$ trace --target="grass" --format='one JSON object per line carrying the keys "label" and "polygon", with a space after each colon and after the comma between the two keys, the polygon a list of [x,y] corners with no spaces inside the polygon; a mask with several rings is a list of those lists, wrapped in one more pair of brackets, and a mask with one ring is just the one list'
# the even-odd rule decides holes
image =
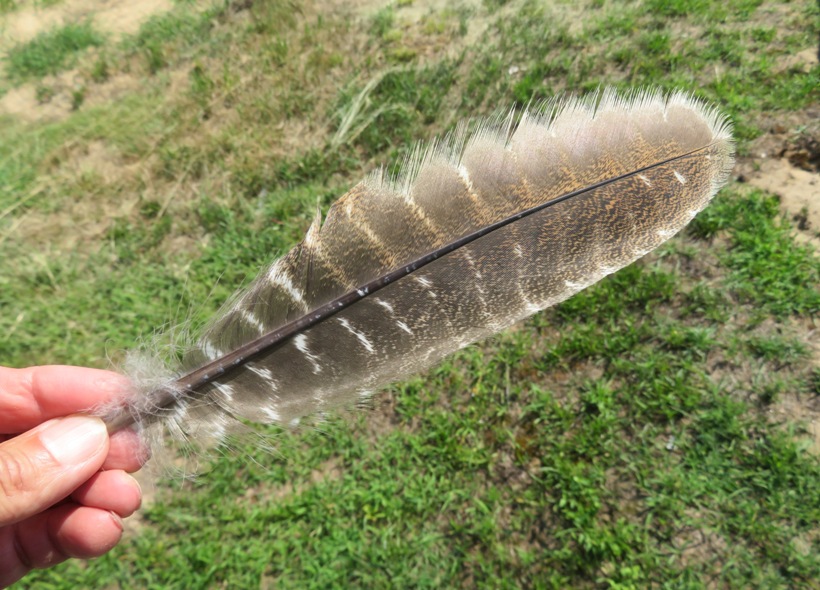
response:
{"label": "grass", "polygon": [[820,281],[820,267],[811,247],[796,245],[791,237],[791,227],[785,220],[781,224],[778,199],[754,191],[746,200],[719,201],[695,221],[691,230],[707,238],[723,227],[730,230],[730,247],[722,256],[723,262],[731,271],[729,282],[740,300],[751,303],[765,312],[779,316],[792,314],[815,315],[820,311],[820,292],[815,288]]}
{"label": "grass", "polygon": [[94,29],[88,21],[82,23],[70,24],[41,33],[30,41],[12,48],[6,58],[6,74],[13,80],[22,81],[39,78],[51,74],[55,74],[73,65],[79,53],[88,48],[103,45],[103,36]]}
{"label": "grass", "polygon": [[[804,428],[815,415],[820,376],[806,332],[819,313],[820,260],[811,246],[794,241],[795,228],[774,196],[732,182],[684,233],[657,252],[508,332],[464,350],[425,374],[392,386],[365,411],[333,416],[295,431],[268,430],[274,452],[241,441],[194,480],[162,479],[155,485],[156,500],[141,512],[139,530],[105,558],[34,573],[17,587],[105,587],[140,588],[280,587],[809,588],[820,578],[820,464]],[[376,164],[401,162],[415,140],[446,132],[461,118],[606,84],[689,88],[731,114],[742,154],[748,152],[764,120],[798,121],[818,99],[817,70],[782,66],[790,56],[814,45],[817,6],[807,1],[779,5],[749,0],[559,4],[493,0],[415,15],[415,3],[401,2],[358,18],[276,0],[205,5],[179,4],[121,40],[104,37],[94,52],[45,51],[45,58],[73,70],[77,85],[64,89],[31,71],[7,78],[6,85],[40,84],[68,106],[61,117],[27,122],[6,116],[0,123],[0,360],[11,367],[50,362],[105,366],[162,325],[207,318],[249,274],[299,241],[313,218]],[[108,98],[108,88],[119,84],[127,91]]]}

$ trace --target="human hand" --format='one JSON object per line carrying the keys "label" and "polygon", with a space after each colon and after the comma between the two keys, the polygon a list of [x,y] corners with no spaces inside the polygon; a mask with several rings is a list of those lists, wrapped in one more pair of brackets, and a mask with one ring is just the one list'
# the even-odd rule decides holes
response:
{"label": "human hand", "polygon": [[32,569],[50,567],[71,557],[90,558],[104,554],[117,544],[123,532],[122,519],[139,509],[141,498],[139,484],[126,473],[138,470],[147,457],[135,432],[126,429],[110,436],[100,418],[72,414],[112,400],[128,386],[125,377],[107,371],[67,366],[44,366],[24,369],[0,368],[0,587],[4,587],[19,579]]}

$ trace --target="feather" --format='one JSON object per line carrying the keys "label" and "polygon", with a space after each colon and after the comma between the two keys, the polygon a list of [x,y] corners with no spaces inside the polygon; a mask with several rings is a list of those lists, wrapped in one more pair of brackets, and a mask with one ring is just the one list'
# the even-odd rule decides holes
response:
{"label": "feather", "polygon": [[104,413],[111,432],[132,425],[163,429],[199,445],[217,443],[247,422],[293,425],[306,416],[353,403],[387,383],[419,371],[451,353],[561,301],[648,253],[683,228],[725,183],[733,163],[734,150],[729,123],[719,112],[681,91],[668,95],[644,90],[623,96],[607,90],[583,99],[559,99],[523,113],[516,122],[513,114],[482,120],[470,134],[463,124],[447,139],[416,150],[397,179],[378,171],[350,190],[331,207],[323,224],[318,214],[302,242],[270,266],[230,302],[189,347],[178,367],[162,367],[160,378],[143,379],[127,402]]}

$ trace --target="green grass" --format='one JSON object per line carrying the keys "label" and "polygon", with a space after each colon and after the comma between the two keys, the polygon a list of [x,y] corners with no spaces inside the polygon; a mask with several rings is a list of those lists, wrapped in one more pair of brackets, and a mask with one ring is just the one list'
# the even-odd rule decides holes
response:
{"label": "green grass", "polygon": [[791,227],[788,221],[780,218],[778,198],[755,192],[743,200],[719,200],[693,223],[690,230],[700,236],[711,237],[720,229],[728,230],[730,246],[721,256],[726,267],[731,270],[729,283],[739,300],[754,304],[757,309],[778,316],[793,314],[816,315],[820,310],[820,291],[816,288],[820,281],[820,264],[811,247],[796,245],[791,237]]}
{"label": "green grass", "polygon": [[[811,246],[794,241],[795,226],[774,196],[732,182],[684,233],[650,256],[506,333],[461,352],[425,374],[392,386],[367,409],[305,425],[296,432],[268,429],[265,448],[240,440],[193,480],[169,478],[157,483],[156,501],[142,511],[141,527],[108,556],[35,573],[17,587],[236,588],[278,587],[809,588],[820,578],[820,460],[810,449],[806,423],[815,415],[820,376],[806,332],[820,311],[820,260]],[[745,154],[764,120],[799,121],[818,99],[817,69],[782,68],[783,60],[815,44],[817,6],[808,0],[778,5],[748,0],[559,4],[495,0],[433,12],[410,23],[407,1],[356,19],[276,0],[251,3],[226,2],[195,11],[187,2],[148,20],[135,35],[65,59],[79,80],[66,96],[76,109],[55,120],[26,122],[6,117],[0,122],[0,360],[10,366],[57,362],[104,366],[162,326],[206,319],[247,276],[300,241],[318,206],[323,210],[374,165],[400,163],[416,140],[452,130],[457,120],[566,91],[580,92],[606,84],[688,88],[731,114]],[[132,77],[138,81],[130,91],[106,101],[102,89]],[[480,19],[489,19],[488,31],[471,38]],[[33,73],[12,83],[38,83]]]}
{"label": "green grass", "polygon": [[[621,86],[652,85],[668,88],[692,88],[699,96],[720,102],[735,120],[737,135],[741,141],[753,138],[759,134],[751,114],[762,109],[776,108],[801,109],[820,100],[817,84],[817,65],[809,72],[777,68],[777,58],[784,53],[784,43],[796,43],[803,48],[815,45],[811,27],[799,27],[793,39],[746,24],[760,1],[739,0],[722,3],[699,0],[695,2],[657,2],[663,10],[644,4],[620,3],[608,11],[590,12],[584,30],[571,32],[562,18],[560,6],[526,2],[508,18],[498,21],[498,40],[489,44],[470,72],[463,104],[470,107],[493,106],[500,95],[513,98],[522,105],[551,95],[560,90],[592,90],[605,83]],[[818,8],[807,4],[795,22],[816,22]],[[517,78],[502,74],[512,63],[524,73]],[[678,32],[681,28],[689,32],[683,35]]]}
{"label": "green grass", "polygon": [[126,51],[135,54],[141,54],[144,58],[149,71],[154,74],[167,66],[169,62],[166,53],[173,50],[183,50],[211,34],[212,24],[214,15],[213,11],[206,12],[202,17],[184,7],[178,10],[163,14],[152,16],[140,29],[138,33],[124,40],[122,44]]}
{"label": "green grass", "polygon": [[89,21],[84,23],[70,24],[41,33],[28,42],[10,49],[6,58],[5,68],[7,76],[16,81],[27,80],[57,73],[73,65],[79,53],[88,48],[102,45],[104,38],[99,32],[95,31]]}

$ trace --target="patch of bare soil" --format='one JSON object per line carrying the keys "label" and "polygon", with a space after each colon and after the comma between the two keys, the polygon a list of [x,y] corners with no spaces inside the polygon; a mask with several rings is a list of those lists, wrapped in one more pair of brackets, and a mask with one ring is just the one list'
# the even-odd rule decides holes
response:
{"label": "patch of bare soil", "polygon": [[[776,423],[795,428],[795,437],[799,444],[804,445],[806,450],[813,455],[820,457],[820,396],[801,393],[787,392],[780,395],[767,409],[768,418]],[[789,379],[812,379],[811,371],[820,369],[820,324],[815,317],[794,328],[796,337],[802,340],[809,348],[809,361],[795,370],[775,369],[778,373],[782,372]],[[754,373],[761,371],[760,367],[747,367],[746,372],[749,376],[746,382],[752,382]],[[767,332],[765,323],[761,327],[763,333]]]}
{"label": "patch of bare soil", "polygon": [[248,489],[243,497],[243,501],[250,505],[262,504],[269,502],[275,502],[279,503],[294,495],[299,495],[305,492],[307,488],[319,485],[327,481],[336,481],[342,478],[344,474],[344,470],[339,460],[334,458],[326,461],[311,472],[308,481],[293,483],[288,482],[279,486],[260,485]]}
{"label": "patch of bare soil", "polygon": [[[444,54],[455,57],[465,48],[472,46],[487,34],[489,28],[501,14],[512,11],[518,7],[518,3],[510,3],[495,14],[488,14],[479,0],[462,0],[456,3],[445,0],[416,0],[411,3],[398,5],[394,2],[383,0],[357,0],[350,2],[331,0],[330,4],[334,12],[362,21],[372,20],[380,11],[393,7],[393,28],[402,33],[395,43],[421,57],[439,58]],[[459,24],[457,15],[461,11],[469,14],[466,24],[466,32],[457,31]]]}
{"label": "patch of bare soil", "polygon": [[[709,578],[705,588],[720,588],[719,581],[728,547],[726,540],[717,532],[706,527],[702,528],[686,527],[681,529],[679,533],[672,542],[673,549],[678,553],[681,566],[702,566],[709,574]],[[702,520],[702,515],[690,510],[687,516],[692,520]]]}
{"label": "patch of bare soil", "polygon": [[820,175],[812,173],[795,166],[786,158],[763,159],[757,173],[748,182],[754,186],[779,196],[783,210],[796,222],[799,231],[794,235],[798,241],[811,243],[820,251],[820,240],[817,235],[820,230]]}
{"label": "patch of bare soil", "polygon": [[396,411],[396,402],[395,397],[388,392],[380,392],[367,402],[366,406],[370,406],[368,409],[367,419],[361,427],[370,440],[377,441],[391,432],[395,430],[400,423],[400,418]]}
{"label": "patch of bare soil", "polygon": [[813,66],[817,64],[820,57],[820,49],[816,48],[808,48],[795,54],[783,56],[779,61],[777,71],[794,70],[799,70],[808,73]]}
{"label": "patch of bare soil", "polygon": [[109,184],[115,182],[123,173],[123,169],[126,165],[118,152],[103,141],[95,140],[84,146],[79,150],[71,155],[67,162],[63,165],[66,173],[80,175],[87,173],[95,173],[104,183]]}
{"label": "patch of bare soil", "polygon": [[806,450],[816,456],[820,456],[820,401],[817,397],[812,400],[800,399],[795,396],[785,396],[770,408],[770,415],[775,421],[787,424],[797,424],[802,431],[798,431],[798,439],[806,445]]}
{"label": "patch of bare soil", "polygon": [[798,241],[812,244],[820,254],[820,106],[812,106],[801,112],[789,115],[788,119],[765,122],[769,132],[757,139],[750,147],[750,157],[739,159],[736,170],[739,180],[778,196],[784,211],[795,223],[797,230],[795,236]]}
{"label": "patch of bare soil", "polygon": [[0,98],[0,115],[9,115],[25,121],[36,121],[41,120],[45,121],[58,120],[66,113],[70,112],[72,105],[68,94],[54,96],[52,100],[43,101],[38,98],[37,87],[29,83],[12,89]]}
{"label": "patch of bare soil", "polygon": [[[136,33],[144,22],[155,14],[170,10],[173,6],[172,0],[144,0],[135,3],[124,0],[67,0],[54,6],[43,7],[36,3],[22,8],[0,18],[0,56],[17,44],[28,42],[38,34],[69,23],[91,21],[95,28],[115,40],[123,35]],[[139,80],[131,75],[119,75],[101,84],[95,84],[92,92],[85,96],[87,83],[83,74],[76,69],[44,78],[39,84],[27,83],[10,90],[0,98],[0,115],[6,114],[25,121],[52,121],[65,119],[75,107],[75,93],[84,94],[83,104],[87,106],[106,102],[139,87]],[[49,89],[47,98],[38,94],[38,87]],[[0,75],[2,75],[2,60],[0,60]]]}
{"label": "patch of bare soil", "polygon": [[144,21],[154,14],[170,10],[173,6],[172,0],[142,0],[135,2],[124,0],[67,0],[45,8],[36,3],[13,12],[0,21],[0,49],[7,48],[13,44],[28,42],[42,32],[70,23],[92,21],[96,29],[116,36],[136,32]]}
{"label": "patch of bare soil", "polygon": [[119,74],[102,83],[94,84],[92,88],[86,87],[85,77],[77,70],[70,70],[54,76],[49,76],[43,79],[42,86],[48,87],[50,96],[45,99],[38,96],[37,85],[28,83],[12,89],[0,98],[0,115],[5,114],[26,122],[47,121],[59,121],[69,116],[76,107],[73,96],[75,92],[83,93],[82,107],[87,108],[112,102],[120,97],[137,90],[142,86],[139,78],[132,74]]}
{"label": "patch of bare soil", "polygon": [[[816,456],[820,456],[820,396],[808,394],[800,390],[797,384],[803,381],[812,379],[812,371],[820,368],[820,321],[816,318],[779,323],[770,318],[744,334],[749,338],[779,337],[800,342],[808,348],[808,358],[793,362],[731,357],[723,351],[710,354],[708,372],[713,383],[720,383],[722,388],[733,393],[751,406],[755,406],[770,421],[788,431],[792,429],[797,443]],[[771,403],[762,400],[760,387],[770,378],[780,379],[794,387],[780,392]],[[750,319],[743,315],[735,319],[735,324],[746,325]]]}
{"label": "patch of bare soil", "polygon": [[[99,198],[65,199],[63,212],[58,216],[48,212],[31,211],[22,219],[17,236],[37,236],[41,243],[47,243],[62,250],[74,250],[80,242],[97,239],[110,227],[111,219],[126,216],[137,206],[138,198],[124,198],[116,188],[126,178],[140,173],[141,164],[125,162],[117,149],[101,141],[94,141],[86,145],[77,146],[64,156],[60,165],[52,177],[61,177],[65,179],[59,186],[76,186],[80,192],[83,186],[96,186],[100,192]],[[41,189],[47,191],[51,188],[46,184]],[[88,182],[93,177],[94,183]]]}

